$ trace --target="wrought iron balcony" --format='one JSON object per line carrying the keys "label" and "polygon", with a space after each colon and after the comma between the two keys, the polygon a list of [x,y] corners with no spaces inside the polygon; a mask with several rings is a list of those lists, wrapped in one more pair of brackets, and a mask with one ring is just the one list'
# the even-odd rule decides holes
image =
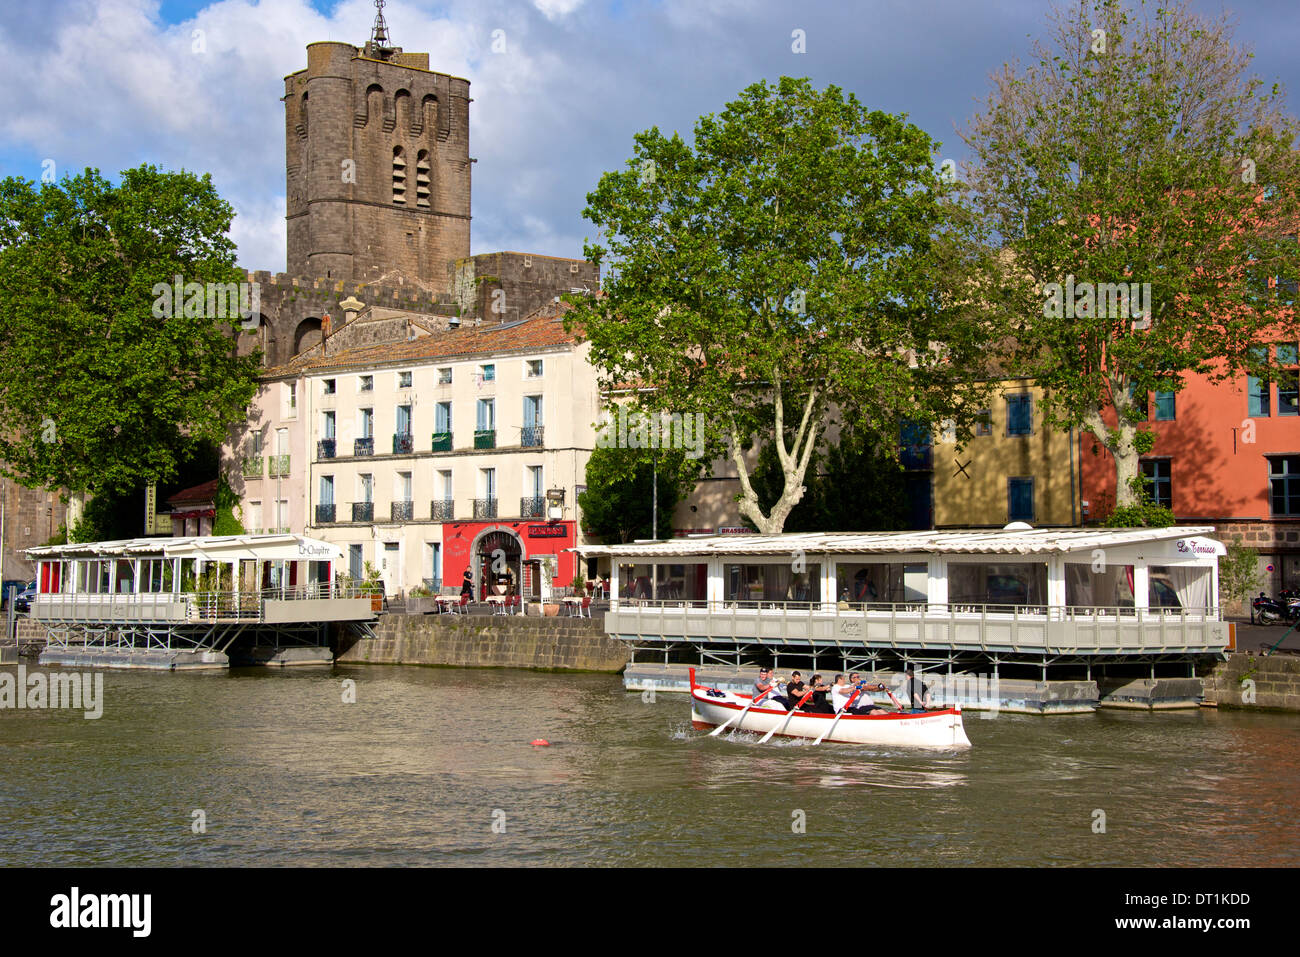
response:
{"label": "wrought iron balcony", "polygon": [[268,458],[268,477],[285,477],[289,475],[290,467],[290,455],[275,455]]}
{"label": "wrought iron balcony", "polygon": [[539,447],[543,445],[544,429],[540,424],[535,426],[527,426],[522,429],[521,444],[524,447]]}
{"label": "wrought iron balcony", "polygon": [[354,440],[354,456],[372,456],[374,453],[374,440],[372,436],[367,438],[359,438]]}
{"label": "wrought iron balcony", "polygon": [[242,474],[245,479],[261,478],[263,474],[263,458],[260,456],[253,456],[243,459]]}
{"label": "wrought iron balcony", "polygon": [[318,440],[318,459],[331,459],[335,457],[336,451],[336,440],[332,438]]}
{"label": "wrought iron balcony", "polygon": [[452,499],[445,500],[435,500],[431,501],[430,514],[433,521],[446,521],[454,519],[454,504]]}
{"label": "wrought iron balcony", "polygon": [[453,441],[451,432],[436,432],[432,434],[432,450],[436,452],[441,451],[449,452],[453,450]]}
{"label": "wrought iron balcony", "polygon": [[332,503],[328,504],[317,504],[315,508],[316,520],[316,525],[333,524],[336,520],[336,505]]}
{"label": "wrought iron balcony", "polygon": [[495,430],[476,430],[474,434],[474,449],[495,449]]}
{"label": "wrought iron balcony", "polygon": [[409,521],[413,518],[413,501],[396,501],[391,503],[390,510],[390,520],[394,522]]}
{"label": "wrought iron balcony", "polygon": [[352,522],[372,522],[374,518],[374,502],[359,502],[352,504]]}
{"label": "wrought iron balcony", "polygon": [[522,497],[520,501],[520,510],[519,514],[521,518],[538,518],[545,517],[546,501],[544,497]]}
{"label": "wrought iron balcony", "polygon": [[474,512],[473,517],[476,519],[493,519],[497,518],[498,508],[498,500],[495,498],[487,499],[474,499]]}
{"label": "wrought iron balcony", "polygon": [[395,433],[393,436],[393,454],[408,454],[413,452],[413,438],[411,433]]}

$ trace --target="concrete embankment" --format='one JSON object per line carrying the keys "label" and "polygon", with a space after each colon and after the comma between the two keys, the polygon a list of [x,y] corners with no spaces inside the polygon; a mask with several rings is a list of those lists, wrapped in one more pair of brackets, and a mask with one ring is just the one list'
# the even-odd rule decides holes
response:
{"label": "concrete embankment", "polygon": [[1300,712],[1300,656],[1286,654],[1264,655],[1245,653],[1232,654],[1227,661],[1217,664],[1213,670],[1204,676],[1206,704],[1226,708],[1249,710]]}
{"label": "concrete embankment", "polygon": [[376,639],[346,639],[338,646],[338,664],[407,664],[461,667],[495,667],[567,670],[618,673],[630,659],[626,646],[605,636],[602,619],[560,618],[533,618],[522,616],[496,616],[404,615],[384,615],[375,628]]}

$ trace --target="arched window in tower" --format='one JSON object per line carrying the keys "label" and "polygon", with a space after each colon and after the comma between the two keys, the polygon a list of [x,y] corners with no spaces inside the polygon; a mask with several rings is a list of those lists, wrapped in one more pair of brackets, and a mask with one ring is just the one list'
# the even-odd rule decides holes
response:
{"label": "arched window in tower", "polygon": [[416,174],[416,206],[428,208],[430,204],[430,191],[431,187],[429,154],[428,150],[420,150],[417,155]]}
{"label": "arched window in tower", "polygon": [[394,148],[393,157],[393,203],[398,204],[406,204],[406,162],[403,148],[399,146]]}

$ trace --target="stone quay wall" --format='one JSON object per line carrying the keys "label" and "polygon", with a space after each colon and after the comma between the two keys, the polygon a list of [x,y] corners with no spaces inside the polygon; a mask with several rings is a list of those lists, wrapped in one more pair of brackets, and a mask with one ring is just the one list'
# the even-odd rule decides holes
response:
{"label": "stone quay wall", "polygon": [[460,667],[495,667],[620,673],[630,657],[627,647],[604,634],[602,619],[536,618],[517,616],[391,615],[383,615],[375,629],[377,637],[339,645],[337,661],[341,664],[406,664]]}
{"label": "stone quay wall", "polygon": [[1300,712],[1300,656],[1285,654],[1262,656],[1257,654],[1237,653],[1215,666],[1213,670],[1204,676],[1205,703],[1216,703],[1218,707],[1246,710]]}

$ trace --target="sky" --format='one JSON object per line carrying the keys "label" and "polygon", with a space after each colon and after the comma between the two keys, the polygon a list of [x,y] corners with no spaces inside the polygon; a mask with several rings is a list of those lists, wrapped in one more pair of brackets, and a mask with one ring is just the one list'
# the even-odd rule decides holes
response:
{"label": "sky", "polygon": [[[1036,0],[392,0],[384,9],[392,41],[409,52],[430,52],[430,68],[471,80],[470,155],[477,159],[473,174],[472,253],[508,250],[577,257],[594,230],[581,213],[602,172],[625,166],[635,133],[656,126],[689,138],[699,115],[717,111],[751,83],[791,75],[850,90],[869,108],[904,114],[942,144],[939,157],[963,161],[967,154],[959,136],[988,93],[988,75],[1009,61],[1029,59],[1033,37],[1047,39],[1047,2]],[[44,0],[40,3],[6,0],[0,7],[0,175],[38,180],[46,169],[59,176],[93,166],[109,177],[142,163],[209,174],[237,214],[232,230],[242,267],[285,270],[283,77],[306,66],[305,45],[322,39],[364,44],[375,15],[373,0]],[[1225,11],[1236,21],[1236,40],[1254,51],[1253,72],[1288,89],[1290,112],[1300,113],[1300,6],[1293,0],[1240,0],[1236,5],[1193,0],[1193,9],[1211,16]]]}

